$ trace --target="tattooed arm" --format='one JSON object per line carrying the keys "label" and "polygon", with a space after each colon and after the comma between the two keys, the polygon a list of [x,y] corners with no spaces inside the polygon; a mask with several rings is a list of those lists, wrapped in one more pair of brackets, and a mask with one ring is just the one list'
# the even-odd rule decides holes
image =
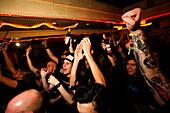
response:
{"label": "tattooed arm", "polygon": [[125,22],[128,29],[132,34],[132,39],[134,50],[134,54],[136,58],[137,63],[141,71],[146,82],[151,89],[152,89],[153,95],[157,102],[161,105],[163,105],[169,100],[170,96],[170,91],[169,84],[166,80],[166,79],[162,74],[160,70],[158,64],[157,66],[156,62],[153,58],[146,42],[146,39],[142,30],[138,29],[139,28],[140,18],[141,10],[140,8],[136,8],[130,11],[129,11],[122,16],[122,18]]}

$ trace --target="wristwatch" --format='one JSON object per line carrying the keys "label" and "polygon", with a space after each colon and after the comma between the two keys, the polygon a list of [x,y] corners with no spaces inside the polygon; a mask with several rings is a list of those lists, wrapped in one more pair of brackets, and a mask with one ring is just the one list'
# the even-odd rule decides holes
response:
{"label": "wristwatch", "polygon": [[60,87],[61,83],[57,83],[59,84],[55,85],[56,88]]}

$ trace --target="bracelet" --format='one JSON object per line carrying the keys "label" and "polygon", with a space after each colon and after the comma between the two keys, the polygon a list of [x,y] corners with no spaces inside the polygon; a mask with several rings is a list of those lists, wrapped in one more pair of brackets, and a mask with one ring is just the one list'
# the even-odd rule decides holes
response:
{"label": "bracelet", "polygon": [[57,83],[59,84],[55,85],[56,88],[60,87],[61,83]]}

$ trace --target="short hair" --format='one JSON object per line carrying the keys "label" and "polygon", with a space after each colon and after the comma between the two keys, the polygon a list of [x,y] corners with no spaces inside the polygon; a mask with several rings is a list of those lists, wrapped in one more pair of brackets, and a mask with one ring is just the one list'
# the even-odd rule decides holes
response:
{"label": "short hair", "polygon": [[[7,106],[6,113],[10,113],[15,112],[19,113],[33,111],[31,112],[35,112],[37,111],[41,108],[43,100],[43,98],[40,92],[34,89],[29,89],[31,90],[27,90],[21,93],[16,96],[9,102]],[[21,104],[17,104],[21,102],[22,102]]]}
{"label": "short hair", "polygon": [[47,61],[47,65],[49,62],[52,62],[53,63],[55,68],[57,68],[57,66],[56,62],[52,61],[49,61],[48,63]]}
{"label": "short hair", "polygon": [[94,83],[90,84],[81,86],[79,86],[76,88],[75,88],[76,90],[75,95],[73,99],[75,99],[77,102],[82,103],[87,103],[95,101],[96,105],[95,107],[96,107],[95,109],[99,110],[97,109],[101,108],[102,104],[102,100],[104,95],[103,94],[104,90],[104,86],[100,84],[96,83]]}
{"label": "short hair", "polygon": [[35,97],[36,98],[34,102],[33,100],[27,107],[28,112],[29,111],[33,111],[34,112],[39,110],[42,105],[43,99],[42,95],[41,94],[41,93],[36,90],[32,89],[28,90],[29,91],[33,91],[36,93],[34,93],[36,97],[37,95],[37,98]]}

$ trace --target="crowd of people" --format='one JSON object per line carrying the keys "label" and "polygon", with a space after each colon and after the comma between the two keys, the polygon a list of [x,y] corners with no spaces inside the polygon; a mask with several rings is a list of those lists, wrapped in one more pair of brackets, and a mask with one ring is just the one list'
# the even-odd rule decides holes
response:
{"label": "crowd of people", "polygon": [[44,49],[51,60],[47,62],[46,67],[39,65],[36,68],[34,59],[30,59],[31,51],[34,47],[30,46],[27,48],[25,56],[28,67],[20,66],[13,63],[6,51],[8,47],[0,47],[5,61],[5,66],[0,63],[0,87],[1,91],[0,104],[0,112],[9,113],[79,113],[123,113],[127,112],[132,113],[169,113],[170,111],[169,107],[170,103],[170,88],[168,75],[163,75],[158,64],[154,59],[150,50],[144,33],[140,27],[141,10],[140,8],[136,8],[130,11],[129,11],[122,15],[122,20],[125,22],[129,32],[133,36],[127,38],[128,40],[124,45],[125,49],[120,43],[120,39],[116,42],[113,35],[103,34],[100,39],[90,35],[84,35],[80,41],[73,45],[71,36],[69,39],[69,44],[66,43],[66,50],[63,51],[59,57],[54,55],[47,41],[41,42]]}

